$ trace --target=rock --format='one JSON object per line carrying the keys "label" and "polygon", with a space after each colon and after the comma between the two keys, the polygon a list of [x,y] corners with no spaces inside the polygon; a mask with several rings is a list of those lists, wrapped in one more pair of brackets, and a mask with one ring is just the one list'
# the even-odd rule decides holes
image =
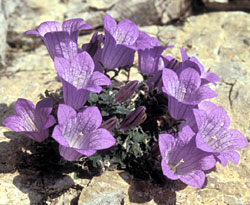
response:
{"label": "rock", "polygon": [[6,47],[7,47],[6,42],[7,26],[8,27],[7,21],[6,17],[7,18],[3,5],[3,0],[0,0],[0,40],[1,44],[0,49],[0,69],[3,68],[3,67],[5,63],[5,59]]}
{"label": "rock", "polygon": [[106,10],[111,8],[115,3],[119,1],[120,0],[89,0],[89,7],[97,10]]}
{"label": "rock", "polygon": [[205,5],[207,9],[214,10],[250,10],[250,2],[246,0],[202,0],[202,1]]}
{"label": "rock", "polygon": [[191,14],[192,8],[192,0],[179,0],[175,1],[169,0],[156,0],[155,3],[155,7],[159,16],[161,17],[161,23],[164,24],[165,24],[177,19],[189,16]]}
{"label": "rock", "polygon": [[127,193],[129,185],[120,177],[119,172],[105,172],[99,177],[94,177],[86,188],[84,188],[80,196],[78,203],[78,205],[96,205],[100,204],[105,205],[115,205],[122,204],[122,203],[127,195]]}

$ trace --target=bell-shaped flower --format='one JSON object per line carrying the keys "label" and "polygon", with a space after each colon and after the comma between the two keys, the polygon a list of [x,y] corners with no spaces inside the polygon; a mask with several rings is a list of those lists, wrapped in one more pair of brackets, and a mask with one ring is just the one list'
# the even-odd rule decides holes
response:
{"label": "bell-shaped flower", "polygon": [[197,132],[198,130],[194,115],[193,110],[193,109],[198,107],[199,106],[195,105],[184,104],[180,102],[173,97],[172,96],[168,96],[168,109],[170,116],[176,120],[178,120],[180,123],[178,127],[178,130],[180,130],[184,127],[188,125],[194,132]]}
{"label": "bell-shaped flower", "polygon": [[174,46],[156,46],[149,48],[145,48],[144,50],[140,49],[138,51],[138,58],[139,70],[142,74],[147,75],[148,75],[148,78],[146,82],[149,88],[151,89],[155,87],[156,87],[161,90],[162,84],[162,80],[161,75],[162,77],[162,71],[164,67],[164,63],[163,59],[161,55],[163,51],[167,48],[171,48]]}
{"label": "bell-shaped flower", "polygon": [[161,56],[162,52],[167,48],[171,48],[173,46],[154,46],[156,47],[148,48],[147,48],[143,50],[138,50],[138,57],[139,69],[142,74],[147,74],[151,75],[155,73],[156,71],[160,70],[159,67],[159,63]]}
{"label": "bell-shaped flower", "polygon": [[34,107],[34,104],[30,101],[25,99],[19,98],[16,103],[15,106],[16,115],[12,115],[3,120],[2,124],[16,132],[24,134],[30,138],[38,142],[41,142],[47,138],[48,138],[49,134],[49,128],[55,124],[56,122],[55,118],[51,115],[50,114],[52,110],[53,106],[53,102],[51,98],[46,98],[40,101]]}
{"label": "bell-shaped flower", "polygon": [[199,109],[194,109],[194,114],[197,124],[199,131],[196,137],[196,141],[197,147],[205,151],[209,152],[214,153],[215,158],[224,166],[226,166],[228,160],[238,165],[239,159],[239,154],[235,150],[243,148],[247,146],[248,141],[238,130],[232,129],[228,129],[230,125],[230,119],[225,110],[221,107],[216,106],[214,103],[205,101],[198,105]]}
{"label": "bell-shaped flower", "polygon": [[40,24],[37,28],[37,30],[30,30],[25,32],[26,34],[30,34],[40,36],[41,38],[44,42],[52,59],[56,57],[63,57],[69,60],[71,60],[78,52],[77,39],[78,41],[78,34],[79,30],[84,30],[93,28],[92,27],[92,26],[88,24],[83,24],[83,19],[77,18],[76,19],[72,19],[64,21],[62,25],[59,22],[55,21],[47,21]]}
{"label": "bell-shaped flower", "polygon": [[184,70],[184,69],[188,68],[192,68],[199,72],[201,79],[201,85],[202,85],[206,84],[211,83],[215,85],[216,85],[216,82],[220,80],[219,75],[218,77],[215,73],[209,72],[205,72],[205,70],[203,66],[199,61],[198,59],[192,56],[193,57],[188,57],[188,56],[184,49],[181,48],[182,63],[180,63],[180,65],[176,70],[176,71],[178,74]]}
{"label": "bell-shaped flower", "polygon": [[95,32],[92,37],[89,43],[85,44],[82,45],[82,50],[88,52],[92,58],[95,64],[95,69],[93,70],[103,72],[103,68],[104,69],[100,62],[101,62],[101,58],[102,52],[101,44],[103,43],[104,39],[104,35],[100,34],[99,35],[97,34],[99,33]]}
{"label": "bell-shaped flower", "polygon": [[189,126],[185,126],[182,131],[178,133],[178,137],[176,138],[169,134],[159,134],[159,146],[162,158],[161,165],[163,173],[166,176],[170,179],[175,180],[179,179],[186,184],[196,187],[201,188],[204,183],[205,179],[205,175],[203,170],[208,170],[215,166],[216,162],[212,154],[202,151],[197,148],[195,144],[195,134]]}
{"label": "bell-shaped flower", "polygon": [[80,109],[86,102],[90,91],[99,93],[103,90],[101,86],[106,85],[110,85],[112,84],[110,80],[107,76],[102,73],[98,71],[94,71],[95,66],[93,61],[90,55],[85,51],[76,55],[70,63],[67,59],[56,57],[54,63],[59,76],[61,81],[63,85],[63,92],[64,100],[65,104],[72,106],[76,110]]}
{"label": "bell-shaped flower", "polygon": [[131,21],[127,19],[120,21],[118,25],[115,20],[108,14],[106,12],[104,19],[104,27],[105,35],[104,46],[102,54],[102,63],[106,69],[113,69],[117,67],[128,66],[133,64],[134,56],[136,50],[135,43],[139,36],[139,31],[137,26]]}
{"label": "bell-shaped flower", "polygon": [[149,35],[142,31],[139,31],[139,36],[136,41],[135,44],[136,48],[141,50],[143,50],[147,48],[151,48],[155,46],[161,46],[161,44],[159,40],[157,38],[149,36]]}
{"label": "bell-shaped flower", "polygon": [[57,118],[59,124],[55,127],[53,131],[52,136],[59,144],[59,151],[61,156],[65,159],[70,161],[74,161],[79,159],[83,155],[90,156],[94,154],[98,150],[105,149],[113,146],[116,142],[114,138],[109,131],[103,128],[99,128],[102,122],[102,117],[100,112],[97,107],[88,107],[82,111],[78,113],[71,107],[63,104],[60,104],[58,108]]}
{"label": "bell-shaped flower", "polygon": [[186,68],[178,75],[173,71],[169,69],[163,69],[162,79],[163,83],[163,92],[164,92],[168,95],[173,97],[182,103],[195,105],[201,102],[202,100],[212,98],[217,96],[217,94],[210,88],[206,86],[201,86],[201,81],[199,73],[194,69],[190,68]]}

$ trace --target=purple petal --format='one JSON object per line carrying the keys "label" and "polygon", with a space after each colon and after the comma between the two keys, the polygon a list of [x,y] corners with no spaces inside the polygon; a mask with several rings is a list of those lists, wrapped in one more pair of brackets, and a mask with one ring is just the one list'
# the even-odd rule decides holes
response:
{"label": "purple petal", "polygon": [[248,140],[237,130],[233,129],[229,129],[229,130],[222,132],[218,133],[216,142],[215,140],[213,145],[213,148],[218,152],[226,152],[235,150],[239,149],[244,148],[248,145]]}
{"label": "purple petal", "polygon": [[62,31],[62,28],[59,22],[53,21],[46,21],[48,22],[44,22],[40,24],[37,28],[37,29],[41,36],[45,36],[46,33],[58,31]]}
{"label": "purple petal", "polygon": [[201,87],[191,94],[192,95],[187,96],[187,100],[185,100],[193,104],[197,104],[201,102],[200,101],[207,99],[213,98],[217,96],[217,94],[210,88],[206,86],[201,86]]}
{"label": "purple petal", "polygon": [[63,92],[64,100],[65,104],[66,104],[72,107],[76,110],[77,110],[83,107],[86,102],[88,98],[89,91],[84,89],[80,89],[78,90],[71,84],[66,81],[62,78],[60,78],[63,85]]}
{"label": "purple petal", "polygon": [[162,157],[165,157],[166,156],[166,152],[172,149],[174,145],[174,143],[175,141],[173,136],[169,134],[159,134],[159,146]]}
{"label": "purple petal", "polygon": [[[211,138],[218,135],[228,128],[230,124],[230,119],[225,110],[221,107],[216,107],[208,113],[202,110],[195,109],[193,110],[197,125],[202,136],[205,141],[206,142],[210,141]],[[214,107],[213,104],[212,107]]]}
{"label": "purple petal", "polygon": [[92,132],[87,136],[84,138],[78,140],[75,146],[75,147],[79,149],[78,151],[82,149],[88,149],[99,150],[108,148],[112,146],[116,143],[116,141],[109,131],[105,130],[107,129],[100,128]]}
{"label": "purple petal", "polygon": [[76,151],[84,155],[89,156],[90,156],[96,153],[96,150],[90,149],[75,149]]}
{"label": "purple petal", "polygon": [[188,143],[195,134],[192,129],[188,126],[184,126],[186,127],[183,127],[181,131],[179,131],[178,136],[179,139],[186,143]]}
{"label": "purple petal", "polygon": [[16,114],[21,116],[25,115],[25,116],[27,115],[31,115],[33,119],[33,113],[32,113],[35,109],[35,108],[34,104],[30,101],[25,99],[19,98],[16,103],[15,106]]}
{"label": "purple petal", "polygon": [[75,118],[77,115],[76,111],[71,107],[63,104],[61,104],[58,106],[58,110],[57,115],[59,125],[63,125],[63,124],[67,123],[68,119],[73,118]]}
{"label": "purple petal", "polygon": [[107,69],[111,69],[119,67],[127,66],[128,65],[132,65],[133,63],[134,58],[135,50],[127,47],[123,45],[116,45],[116,43],[114,39],[111,35],[106,29],[105,32],[105,37],[104,46],[102,54],[102,63]]}
{"label": "purple petal", "polygon": [[[59,125],[57,125],[54,129],[52,134],[52,138],[53,138],[61,145],[65,147],[69,147],[69,143],[68,142],[63,135],[60,129]],[[59,116],[58,118],[60,119]]]}
{"label": "purple petal", "polygon": [[44,38],[44,42],[49,52],[52,59],[53,59],[56,57],[63,57],[69,60],[71,60],[76,56],[78,51],[77,42],[75,42],[71,39],[69,33],[67,32],[61,31],[59,32],[52,32],[45,34]]}
{"label": "purple petal", "polygon": [[[162,159],[161,164],[162,170],[164,175],[168,177],[168,178],[173,180],[177,180],[179,177],[175,174],[174,173],[169,167],[167,164],[165,159]],[[164,156],[163,154],[162,156]]]}
{"label": "purple petal", "polygon": [[115,32],[117,25],[116,21],[107,13],[106,13],[104,17],[104,29],[110,32],[111,34]]}
{"label": "purple petal", "polygon": [[[200,153],[201,156],[201,160],[199,162],[199,166],[201,167],[198,167],[202,170],[209,170],[213,168],[216,164],[216,160],[213,154],[209,154],[205,152]],[[202,157],[203,156],[205,157]]]}
{"label": "purple petal", "polygon": [[47,129],[54,125],[55,123],[56,125],[56,121],[53,115],[49,115],[45,123],[42,128],[43,129]]}
{"label": "purple petal", "polygon": [[232,162],[237,165],[239,162],[240,156],[238,152],[234,151],[229,151],[231,152],[223,152],[221,153],[217,156],[216,156],[218,160],[223,166],[227,166],[227,163],[229,159]]}
{"label": "purple petal", "polygon": [[206,152],[214,152],[214,150],[209,146],[200,133],[197,133],[196,138],[196,144],[197,148],[198,148]]}
{"label": "purple petal", "polygon": [[[181,98],[176,98],[181,101],[182,97],[184,102],[189,102],[190,104],[193,100],[194,101],[190,96],[194,96],[191,94],[196,91],[199,87],[201,82],[200,76],[198,72],[191,68],[187,68],[180,73],[179,78],[181,84],[179,87],[179,97],[181,94]],[[183,97],[183,93],[185,90],[185,94]],[[197,102],[196,104],[198,104]]]}
{"label": "purple petal", "polygon": [[183,48],[180,48],[181,56],[182,57],[182,61],[185,61],[189,59],[189,58],[186,52]]}
{"label": "purple petal", "polygon": [[132,45],[133,45],[139,36],[139,31],[137,25],[131,21],[127,19],[120,21],[118,25],[117,24],[117,28],[114,33],[111,33],[114,38],[115,39],[117,44]]}
{"label": "purple petal", "polygon": [[39,32],[35,30],[29,30],[25,32],[25,34],[30,35],[32,35],[41,36]]}
{"label": "purple petal", "polygon": [[100,112],[98,108],[96,107],[87,107],[86,109],[81,112],[78,113],[78,118],[80,119],[80,123],[82,126],[84,135],[85,134],[87,134],[92,131],[96,129],[101,126],[102,121],[102,117]]}
{"label": "purple petal", "polygon": [[20,117],[16,115],[13,115],[9,116],[2,121],[2,124],[12,130],[16,132],[22,131],[20,124],[22,119],[20,119]]}
{"label": "purple petal", "polygon": [[180,180],[186,184],[187,184],[194,187],[201,188],[203,185],[205,181],[205,176],[204,172],[199,170],[195,170],[195,171],[187,175],[181,176],[180,175]]}
{"label": "purple petal", "polygon": [[68,73],[70,69],[70,64],[69,60],[66,59],[61,57],[55,57],[54,61],[54,65],[57,72],[59,76],[63,78],[68,78],[65,76],[69,75]]}
{"label": "purple petal", "polygon": [[166,46],[157,46],[150,49],[140,50],[138,51],[139,65],[139,69],[141,73],[146,74],[151,74],[155,73],[158,69],[159,60],[161,56],[161,53],[168,47]]}
{"label": "purple petal", "polygon": [[96,71],[95,71],[91,77],[91,78],[88,83],[86,87],[87,90],[94,92],[100,93],[102,91],[102,87],[100,86],[107,85],[111,85],[112,83],[110,79],[104,74],[100,72]]}
{"label": "purple petal", "polygon": [[91,29],[92,27],[91,25],[87,24],[83,24],[83,19],[79,18],[75,18],[77,19],[72,19],[64,21],[62,25],[62,29],[63,31],[67,31],[70,35],[70,38],[76,43],[77,43],[78,33],[79,30],[87,29]]}
{"label": "purple petal", "polygon": [[164,87],[164,89],[163,91],[167,94],[176,98],[177,99],[181,99],[182,94],[182,90],[180,93],[179,89],[180,85],[179,80],[177,74],[173,71],[169,69],[163,69],[162,76],[163,83]]}
{"label": "purple petal", "polygon": [[[218,106],[214,103],[207,101],[202,101],[198,106],[200,110],[203,110],[207,112],[208,113],[209,113],[214,110],[217,109]],[[228,116],[228,118],[230,124],[230,119]]]}
{"label": "purple petal", "polygon": [[135,43],[135,45],[137,48],[138,49],[142,49],[142,50],[147,48],[151,48],[155,46],[160,46],[161,44],[159,40],[157,38],[149,36],[149,35],[144,32],[140,31],[139,30],[139,35]]}
{"label": "purple petal", "polygon": [[215,86],[217,81],[218,82],[220,79],[220,77],[214,73],[210,72],[203,72],[201,76],[202,80],[201,85],[203,85],[209,83],[213,83]]}
{"label": "purple petal", "polygon": [[86,52],[85,51],[83,52],[78,54],[73,60],[70,68],[68,71],[68,73],[65,73],[64,80],[65,80],[74,85],[77,89],[86,88],[90,78],[93,73],[95,65],[94,64],[93,60],[90,55]]}
{"label": "purple petal", "polygon": [[84,154],[82,154],[78,152],[73,148],[67,147],[65,147],[61,145],[59,145],[59,151],[61,156],[66,160],[70,161],[74,161],[79,160],[79,158]]}

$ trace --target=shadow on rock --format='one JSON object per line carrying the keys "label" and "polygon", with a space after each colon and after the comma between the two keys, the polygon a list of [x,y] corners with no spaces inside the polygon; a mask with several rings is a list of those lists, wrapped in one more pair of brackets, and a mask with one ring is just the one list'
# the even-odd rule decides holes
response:
{"label": "shadow on rock", "polygon": [[49,199],[54,199],[59,197],[71,188],[75,189],[79,189],[79,187],[75,187],[73,179],[67,174],[74,173],[79,178],[91,178],[82,167],[81,162],[70,162],[66,161],[59,156],[58,145],[51,137],[40,143],[36,142],[21,134],[14,132],[4,132],[4,137],[11,139],[8,141],[0,142],[0,150],[2,154],[0,156],[0,173],[13,173],[17,171],[19,175],[13,179],[13,184],[22,192],[29,195],[30,204],[40,204],[45,203]]}
{"label": "shadow on rock", "polygon": [[165,177],[160,173],[158,177],[162,175],[162,179],[164,178],[164,182],[158,183],[157,184],[155,180],[144,180],[132,177],[128,177],[131,175],[126,175],[124,171],[124,173],[120,173],[120,175],[130,186],[128,191],[129,199],[130,202],[135,203],[144,204],[153,200],[156,204],[160,205],[164,205],[168,204],[172,205],[176,204],[176,191],[184,189],[187,185],[186,185],[179,181],[175,181],[169,180]]}

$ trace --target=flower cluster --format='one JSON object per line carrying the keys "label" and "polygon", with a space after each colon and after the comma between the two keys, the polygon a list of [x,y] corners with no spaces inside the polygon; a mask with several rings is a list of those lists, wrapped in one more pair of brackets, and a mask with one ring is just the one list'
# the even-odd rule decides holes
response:
{"label": "flower cluster", "polygon": [[[183,49],[180,50],[182,59],[180,62],[171,56],[163,56],[162,52],[174,46],[162,46],[159,40],[139,30],[137,26],[130,20],[123,20],[118,23],[107,13],[104,18],[104,34],[94,33],[89,43],[84,44],[78,49],[78,30],[92,29],[90,25],[84,24],[82,19],[73,19],[65,21],[61,24],[54,21],[48,21],[39,25],[36,30],[27,31],[26,34],[33,34],[42,38],[54,63],[55,69],[62,84],[64,104],[54,105],[51,98],[46,98],[37,103],[36,107],[27,99],[18,99],[16,103],[16,115],[9,116],[2,122],[5,126],[17,132],[25,134],[33,140],[40,142],[49,137],[49,129],[52,133],[51,137],[58,142],[60,155],[65,159],[71,161],[77,160],[82,156],[93,156],[96,151],[109,148],[116,144],[117,136],[113,137],[111,132],[119,122],[122,133],[136,126],[158,122],[159,114],[150,112],[149,107],[144,104],[154,98],[158,102],[152,106],[158,106],[164,110],[165,115],[164,120],[177,122],[177,129],[170,123],[163,128],[159,124],[156,136],[151,137],[157,141],[156,145],[152,140],[152,154],[155,147],[159,148],[161,159],[162,174],[173,180],[179,179],[186,184],[196,187],[202,187],[205,180],[204,171],[213,168],[218,160],[223,166],[227,165],[228,160],[236,164],[239,162],[239,155],[235,150],[246,147],[248,143],[247,139],[237,130],[229,129],[230,120],[224,109],[206,100],[218,96],[207,84],[211,83],[215,85],[220,79],[216,74],[207,72],[199,61],[194,57],[189,57]],[[121,104],[134,97],[136,92],[140,93],[135,100],[135,108],[121,120],[116,116],[109,116],[109,119],[102,123],[102,116],[98,107],[87,104],[90,94],[102,92],[104,86],[111,86],[113,81],[104,73],[117,68],[131,67],[134,62],[134,56],[138,51],[138,66],[141,73],[146,79],[145,83],[134,81],[129,82],[114,96],[114,105]],[[56,116],[51,115],[52,109],[56,111]],[[142,94],[144,101],[138,100]],[[121,146],[126,148],[126,140]],[[140,92],[143,86],[145,91]]]}

